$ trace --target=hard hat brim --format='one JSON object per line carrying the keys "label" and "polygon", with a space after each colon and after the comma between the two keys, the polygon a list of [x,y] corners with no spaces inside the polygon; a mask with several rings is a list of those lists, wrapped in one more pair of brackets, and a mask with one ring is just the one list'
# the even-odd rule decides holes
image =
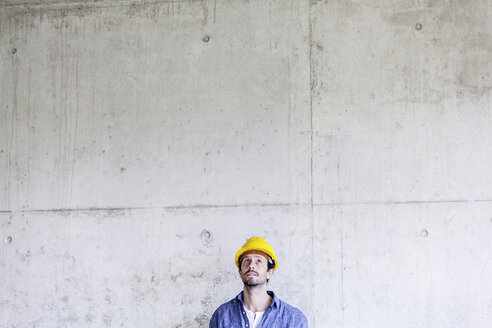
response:
{"label": "hard hat brim", "polygon": [[[241,256],[242,255],[246,252],[251,251],[260,251],[264,253],[270,257],[274,262],[274,268],[272,269],[276,270],[278,266],[278,261],[272,248],[270,247],[265,247],[254,245],[249,245],[245,244],[242,248],[237,251],[235,257],[235,263],[238,268],[239,268],[239,260]],[[264,243],[269,246],[265,241]]]}

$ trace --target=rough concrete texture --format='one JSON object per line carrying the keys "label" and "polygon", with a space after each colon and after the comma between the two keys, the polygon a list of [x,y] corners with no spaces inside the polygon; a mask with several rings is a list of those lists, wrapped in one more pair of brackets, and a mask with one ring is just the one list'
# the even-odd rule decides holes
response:
{"label": "rough concrete texture", "polygon": [[35,1],[13,1],[0,1],[0,240],[0,315],[2,327],[206,327],[213,310],[242,289],[233,261],[235,251],[250,235],[263,235],[276,250],[280,264],[269,286],[282,298],[304,310],[312,327],[490,327],[492,308],[492,163],[492,79],[492,1],[293,1]]}
{"label": "rough concrete texture", "polygon": [[[282,259],[282,269],[271,285],[287,299],[308,309],[311,303],[304,303],[305,292],[311,290],[310,265],[300,273],[297,266],[310,256],[311,236],[310,210],[309,206],[254,207],[114,210],[59,212],[38,212],[1,214],[2,233],[13,237],[10,246],[2,248],[2,293],[0,312],[8,327],[89,327],[121,327],[208,327],[209,317],[219,303],[226,301],[242,288],[233,261],[238,242],[253,234],[268,234]],[[252,217],[259,222],[270,222],[276,229],[250,224]],[[306,254],[296,251],[299,247],[308,250]],[[292,284],[291,278],[296,278],[296,284]]]}
{"label": "rough concrete texture", "polygon": [[[492,169],[492,137],[489,127],[492,123],[490,104],[492,83],[492,43],[491,2],[484,1],[471,4],[465,1],[422,1],[418,6],[412,1],[387,1],[376,4],[365,1],[327,1],[312,6],[313,119],[314,139],[313,152],[315,157],[313,175],[315,203],[336,203],[485,200],[492,200]],[[419,31],[415,28],[418,23],[423,27]]]}

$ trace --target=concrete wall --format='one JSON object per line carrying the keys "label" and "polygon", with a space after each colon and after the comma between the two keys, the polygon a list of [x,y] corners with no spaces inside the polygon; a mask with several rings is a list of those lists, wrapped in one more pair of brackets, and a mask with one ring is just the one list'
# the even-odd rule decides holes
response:
{"label": "concrete wall", "polygon": [[248,1],[42,1],[32,4],[20,0],[0,2],[0,240],[0,313],[1,327],[207,327],[211,312],[242,289],[233,261],[235,251],[252,235],[263,235],[278,253],[279,265],[270,285],[282,299],[303,309],[312,327],[489,327],[492,320],[492,22],[492,1],[423,0],[345,1],[252,0]]}

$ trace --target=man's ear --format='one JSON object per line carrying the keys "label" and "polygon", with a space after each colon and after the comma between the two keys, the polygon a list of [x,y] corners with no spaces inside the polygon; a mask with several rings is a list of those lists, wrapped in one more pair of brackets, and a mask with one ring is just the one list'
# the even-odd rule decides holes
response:
{"label": "man's ear", "polygon": [[269,279],[273,276],[274,272],[274,269],[272,268],[271,270],[270,268],[267,272],[267,278]]}

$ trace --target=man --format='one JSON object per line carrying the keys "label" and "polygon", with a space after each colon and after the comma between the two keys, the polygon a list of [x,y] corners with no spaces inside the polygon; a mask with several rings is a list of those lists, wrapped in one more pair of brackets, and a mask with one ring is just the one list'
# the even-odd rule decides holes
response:
{"label": "man", "polygon": [[235,263],[238,268],[239,275],[244,284],[243,291],[230,301],[220,306],[214,313],[210,321],[209,328],[308,328],[307,320],[303,313],[298,309],[282,301],[271,291],[267,291],[267,284],[269,280],[278,266],[278,262],[272,247],[266,243],[264,239],[259,237],[251,237],[237,252],[235,258]]}

